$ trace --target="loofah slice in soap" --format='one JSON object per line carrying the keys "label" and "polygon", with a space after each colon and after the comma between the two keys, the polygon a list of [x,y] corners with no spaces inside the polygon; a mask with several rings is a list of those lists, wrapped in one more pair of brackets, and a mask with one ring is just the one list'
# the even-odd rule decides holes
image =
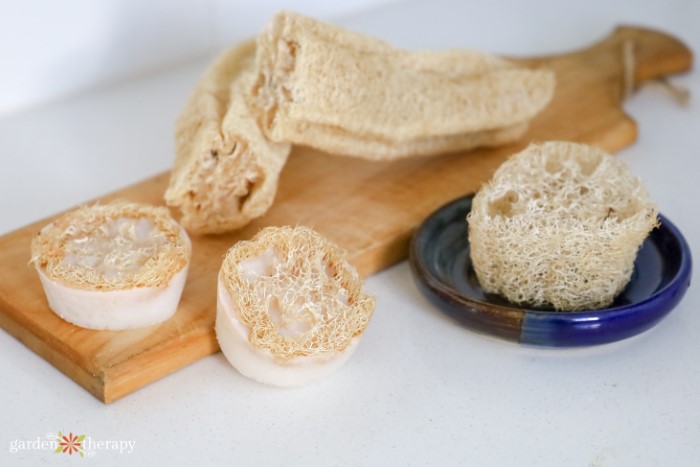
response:
{"label": "loofah slice in soap", "polygon": [[121,201],[79,208],[61,216],[41,230],[33,239],[31,247],[32,261],[38,272],[51,309],[67,321],[85,328],[118,330],[152,325],[170,318],[176,310],[185,282],[191,255],[191,245],[186,233],[170,216],[166,208]]}
{"label": "loofah slice in soap", "polygon": [[468,219],[472,262],[480,283],[485,291],[505,296],[510,301],[521,305],[569,310],[597,309],[609,305],[630,280],[637,251],[650,231],[657,225],[657,210],[641,180],[630,173],[625,164],[597,148],[568,142],[548,142],[541,144],[533,144],[504,163],[485,186],[476,195]]}
{"label": "loofah slice in soap", "polygon": [[257,381],[276,386],[297,386],[321,379],[341,366],[354,351],[372,315],[375,301],[362,291],[362,281],[356,270],[346,261],[344,252],[311,229],[304,227],[268,227],[259,232],[251,241],[240,242],[230,249],[224,259],[219,275],[216,332],[222,351],[233,366],[246,376]]}

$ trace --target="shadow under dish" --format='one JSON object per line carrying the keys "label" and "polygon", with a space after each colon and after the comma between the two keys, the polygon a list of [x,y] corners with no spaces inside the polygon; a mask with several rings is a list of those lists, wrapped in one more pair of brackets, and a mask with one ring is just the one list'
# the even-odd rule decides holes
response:
{"label": "shadow under dish", "polygon": [[630,282],[609,307],[597,310],[569,312],[527,308],[510,303],[502,297],[486,293],[480,286],[471,262],[466,217],[471,209],[473,195],[467,195],[446,204],[429,216],[416,230],[411,241],[409,257],[414,280],[420,291],[441,311],[467,328],[528,345],[556,347],[590,346],[618,341],[638,334],[656,325],[680,302],[690,284],[692,265],[690,250],[680,231],[665,216],[659,215],[660,227],[652,231],[639,250]]}

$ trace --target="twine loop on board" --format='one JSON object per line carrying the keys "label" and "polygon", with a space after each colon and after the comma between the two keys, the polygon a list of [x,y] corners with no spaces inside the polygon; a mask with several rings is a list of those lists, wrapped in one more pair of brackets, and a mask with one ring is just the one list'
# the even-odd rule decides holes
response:
{"label": "twine loop on board", "polygon": [[[628,99],[634,92],[635,88],[635,77],[636,61],[634,49],[634,42],[631,38],[623,42],[622,49],[623,79],[623,93],[624,99]],[[686,106],[689,104],[691,94],[688,88],[681,85],[672,83],[667,76],[663,76],[647,83],[658,86],[667,92],[679,105]]]}

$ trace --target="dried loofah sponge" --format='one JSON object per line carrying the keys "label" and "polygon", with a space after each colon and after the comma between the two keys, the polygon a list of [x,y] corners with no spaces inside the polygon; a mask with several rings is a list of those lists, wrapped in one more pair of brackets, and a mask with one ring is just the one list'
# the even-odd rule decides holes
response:
{"label": "dried loofah sponge", "polygon": [[504,163],[475,197],[468,217],[471,257],[479,282],[485,291],[502,295],[514,303],[537,307],[552,307],[558,310],[598,309],[609,305],[630,280],[637,252],[647,235],[657,224],[657,210],[640,179],[632,175],[623,163],[599,149],[585,145],[565,142],[549,142],[541,144],[533,144]]}
{"label": "dried loofah sponge", "polygon": [[293,13],[280,12],[258,36],[255,81],[250,94],[250,106],[264,134],[271,140],[306,145],[328,152],[377,160],[386,160],[497,145],[516,140],[524,133],[530,120],[548,104],[554,93],[555,77],[550,71],[522,69],[505,60],[474,51],[412,52],[396,49],[382,41]]}
{"label": "dried loofah sponge", "polygon": [[223,52],[209,68],[197,84],[176,123],[176,157],[165,199],[169,206],[178,207],[182,214],[181,222],[190,232],[205,233],[220,233],[236,229],[265,214],[272,204],[276,194],[279,176],[291,149],[291,144],[269,142],[261,133],[245,102],[247,89],[252,87],[255,41],[247,41]]}
{"label": "dried loofah sponge", "polygon": [[278,386],[295,386],[318,380],[338,368],[353,352],[372,315],[375,301],[362,291],[362,281],[357,272],[346,260],[344,252],[311,229],[304,227],[268,227],[259,232],[251,241],[240,242],[230,249],[224,259],[219,276],[216,333],[224,355],[243,374],[257,381]]}

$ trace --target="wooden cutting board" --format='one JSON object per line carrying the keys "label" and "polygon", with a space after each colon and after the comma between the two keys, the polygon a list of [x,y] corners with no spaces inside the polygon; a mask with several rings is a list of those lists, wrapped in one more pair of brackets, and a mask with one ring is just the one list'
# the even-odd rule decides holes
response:
{"label": "wooden cutting board", "polygon": [[[50,311],[36,273],[28,264],[30,243],[34,234],[52,218],[44,219],[0,238],[0,326],[107,404],[203,357],[219,350],[213,329],[216,299],[216,277],[223,253],[238,240],[249,238],[264,225],[308,225],[348,250],[352,262],[367,276],[405,258],[411,232],[429,213],[447,201],[477,189],[507,157],[531,141],[562,140],[585,142],[615,152],[636,140],[636,123],[620,109],[622,98],[643,82],[691,69],[692,52],[678,40],[663,33],[635,27],[621,27],[603,41],[584,50],[561,55],[520,60],[527,65],[548,67],[557,73],[557,89],[553,102],[533,122],[530,130],[520,143],[506,147],[390,163],[376,163],[328,155],[303,148],[296,148],[283,172],[277,199],[269,214],[236,233],[222,236],[193,236],[193,258],[188,281],[177,313],[170,321],[148,328],[118,332],[85,330],[63,321]],[[169,175],[165,173],[119,191],[101,200],[120,198],[160,205]]]}

